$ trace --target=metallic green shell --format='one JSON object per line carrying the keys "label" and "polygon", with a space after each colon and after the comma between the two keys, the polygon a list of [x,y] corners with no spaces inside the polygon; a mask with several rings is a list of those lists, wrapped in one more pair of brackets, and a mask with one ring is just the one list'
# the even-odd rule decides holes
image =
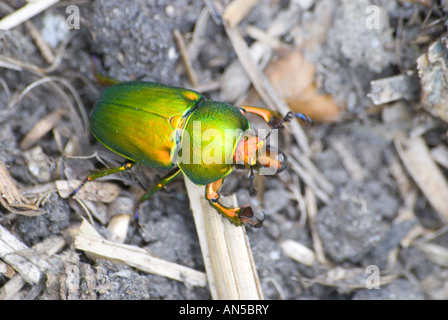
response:
{"label": "metallic green shell", "polygon": [[244,132],[250,127],[247,118],[241,113],[239,109],[229,104],[207,100],[198,105],[188,117],[182,132],[181,147],[180,157],[177,162],[178,166],[189,179],[196,184],[201,185],[205,185],[216,181],[223,178],[233,170],[233,157],[236,146]]}
{"label": "metallic green shell", "polygon": [[126,158],[150,167],[162,169],[168,169],[172,167],[172,154],[175,149],[176,143],[171,135],[178,125],[182,124],[182,118],[187,117],[190,110],[203,100],[202,94],[186,89],[171,87],[156,83],[136,81],[123,83],[107,88],[97,103],[91,115],[91,129],[93,134],[104,146]]}

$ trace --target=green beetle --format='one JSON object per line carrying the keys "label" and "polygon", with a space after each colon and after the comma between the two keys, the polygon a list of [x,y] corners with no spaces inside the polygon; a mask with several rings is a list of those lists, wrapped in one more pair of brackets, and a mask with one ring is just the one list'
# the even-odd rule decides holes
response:
{"label": "green beetle", "polygon": [[279,151],[264,144],[266,139],[262,139],[249,131],[251,125],[245,116],[247,112],[261,116],[272,129],[281,128],[284,122],[288,121],[294,116],[311,122],[305,115],[290,113],[283,118],[279,113],[265,109],[252,107],[238,107],[225,103],[205,99],[203,95],[194,91],[151,82],[136,81],[121,83],[107,88],[95,106],[91,116],[91,132],[103,145],[127,159],[124,165],[93,173],[84,179],[80,186],[71,194],[73,197],[85,183],[110,174],[130,169],[137,163],[157,169],[173,169],[161,181],[140,198],[140,203],[146,200],[153,194],[182,173],[196,185],[206,185],[206,197],[212,207],[236,225],[246,224],[255,227],[261,226],[263,220],[254,216],[251,206],[243,206],[235,208],[228,208],[219,203],[219,191],[226,176],[239,166],[250,167],[252,179],[252,169],[275,168],[274,173],[283,170],[286,164],[286,157]]}

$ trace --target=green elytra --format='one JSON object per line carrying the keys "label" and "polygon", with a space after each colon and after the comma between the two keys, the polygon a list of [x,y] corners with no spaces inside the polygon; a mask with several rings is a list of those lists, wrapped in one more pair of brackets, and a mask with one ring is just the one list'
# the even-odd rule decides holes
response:
{"label": "green elytra", "polygon": [[[229,104],[205,99],[201,94],[191,90],[150,82],[136,81],[122,83],[109,87],[105,90],[95,106],[91,116],[91,132],[103,145],[127,159],[125,165],[93,173],[84,179],[82,183],[71,195],[75,195],[86,182],[111,174],[132,168],[137,162],[146,166],[159,169],[174,169],[141,198],[141,203],[176,177],[182,172],[195,184],[206,185],[206,196],[211,206],[236,225],[245,224],[256,227],[261,226],[263,220],[255,217],[251,208],[247,206],[228,208],[220,204],[218,192],[226,176],[233,171],[236,159],[244,159],[244,165],[250,168],[264,166],[254,159],[256,152],[263,147],[267,150],[268,164],[274,163],[280,171],[284,168],[286,159],[283,155],[260,143],[261,139],[255,136],[243,140],[243,133],[250,128],[249,120],[243,115],[247,112],[259,115],[268,123],[271,128],[280,127],[282,123],[289,120],[291,116],[282,117],[279,113],[265,109],[250,107],[236,107]],[[211,142],[202,135],[213,130],[226,138],[219,140],[221,161],[209,163],[202,156]],[[248,151],[246,144],[251,141],[255,141],[256,149]],[[241,132],[235,136],[223,134],[227,130]],[[199,162],[195,161],[194,155],[200,152]]]}
{"label": "green elytra", "polygon": [[[236,145],[240,138],[230,139],[222,139],[222,159],[211,164],[206,161],[200,156],[200,163],[194,162],[193,155],[189,157],[176,157],[177,143],[174,130],[181,130],[181,141],[190,144],[182,146],[182,150],[188,150],[202,154],[210,142],[203,139],[204,133],[211,129],[217,129],[225,138],[224,129],[231,130],[240,129],[241,133],[249,129],[250,125],[246,117],[234,106],[224,103],[206,100],[199,93],[186,89],[170,87],[156,83],[146,82],[128,82],[107,88],[96,105],[91,116],[91,129],[93,134],[104,146],[130,160],[156,169],[172,169],[176,163],[183,173],[195,184],[204,185],[211,183],[223,178],[231,172],[233,165],[231,159],[224,159],[225,155],[233,156]],[[200,128],[200,132],[194,132],[194,125]],[[200,150],[195,150],[196,146],[200,146]],[[188,134],[188,139],[184,138]]]}

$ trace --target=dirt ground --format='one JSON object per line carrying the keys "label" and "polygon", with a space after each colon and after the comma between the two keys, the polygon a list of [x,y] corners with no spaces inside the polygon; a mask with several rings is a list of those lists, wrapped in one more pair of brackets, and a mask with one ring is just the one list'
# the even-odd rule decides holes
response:
{"label": "dirt ground", "polygon": [[[263,228],[247,230],[263,293],[265,299],[448,299],[448,222],[447,143],[447,47],[448,5],[445,0],[408,1],[402,0],[259,0],[237,25],[249,47],[263,47],[256,61],[278,95],[296,112],[301,112],[313,118],[313,125],[301,124],[307,140],[304,147],[288,127],[280,136],[280,147],[289,158],[288,168],[278,176],[256,179],[258,195],[250,198],[247,172],[239,171],[226,178],[224,192],[236,194],[239,204],[248,204],[267,213]],[[271,107],[242,70],[239,57],[222,23],[222,11],[228,1],[156,0],[125,1],[98,0],[61,2],[12,29],[0,33],[0,163],[1,187],[0,225],[29,247],[37,246],[48,239],[61,236],[65,242],[38,284],[26,280],[9,299],[212,299],[207,287],[194,286],[102,259],[94,260],[75,248],[71,232],[87,216],[85,207],[64,195],[55,181],[81,179],[90,172],[108,166],[120,165],[123,160],[99,144],[89,133],[87,117],[105,87],[95,78],[91,68],[120,81],[145,80],[194,89],[213,99],[240,105]],[[143,205],[140,211],[140,227],[130,224],[125,243],[147,249],[154,256],[200,271],[205,269],[183,179],[179,177]],[[164,172],[137,166],[130,171],[102,179],[119,187],[120,198],[134,200],[162,177]],[[89,209],[97,231],[107,238],[111,204],[96,201]],[[10,268],[7,255],[0,257],[0,298],[5,298],[5,288],[18,273]],[[285,240],[292,240],[312,253],[312,263],[298,261],[285,251]],[[8,0],[0,5],[0,17],[21,8],[25,1]],[[175,36],[175,29],[185,41],[191,69],[187,67]],[[66,10],[70,4],[79,10],[79,29],[73,23],[73,11]],[[70,270],[77,270],[76,286],[69,287]]]}

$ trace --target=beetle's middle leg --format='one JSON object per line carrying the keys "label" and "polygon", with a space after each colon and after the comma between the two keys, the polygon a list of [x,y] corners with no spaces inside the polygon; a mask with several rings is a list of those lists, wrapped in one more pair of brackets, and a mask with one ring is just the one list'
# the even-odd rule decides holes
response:
{"label": "beetle's middle leg", "polygon": [[145,193],[138,201],[135,208],[135,219],[138,219],[138,210],[141,204],[142,203],[148,199],[155,193],[162,188],[175,179],[181,172],[180,168],[176,168],[176,169],[172,171],[167,175],[162,178],[158,184],[157,184]]}
{"label": "beetle's middle leg", "polygon": [[158,184],[153,187],[148,191],[140,198],[139,203],[140,204],[145,201],[149,198],[155,193],[162,188],[175,179],[181,172],[180,168],[176,168],[168,174],[162,178]]}
{"label": "beetle's middle leg", "polygon": [[258,228],[262,225],[264,218],[263,216],[261,219],[255,217],[252,210],[250,206],[244,206],[233,208],[229,208],[219,203],[219,196],[218,192],[222,186],[224,179],[220,179],[215,182],[211,183],[206,186],[206,198],[209,202],[212,207],[214,208],[226,218],[236,225],[239,226],[243,224]]}
{"label": "beetle's middle leg", "polygon": [[84,179],[78,187],[78,188],[73,191],[70,195],[70,197],[72,197],[76,195],[79,191],[86,183],[105,176],[116,173],[131,169],[136,163],[136,162],[129,160],[128,160],[121,166],[112,168],[108,168],[103,170],[92,173]]}

